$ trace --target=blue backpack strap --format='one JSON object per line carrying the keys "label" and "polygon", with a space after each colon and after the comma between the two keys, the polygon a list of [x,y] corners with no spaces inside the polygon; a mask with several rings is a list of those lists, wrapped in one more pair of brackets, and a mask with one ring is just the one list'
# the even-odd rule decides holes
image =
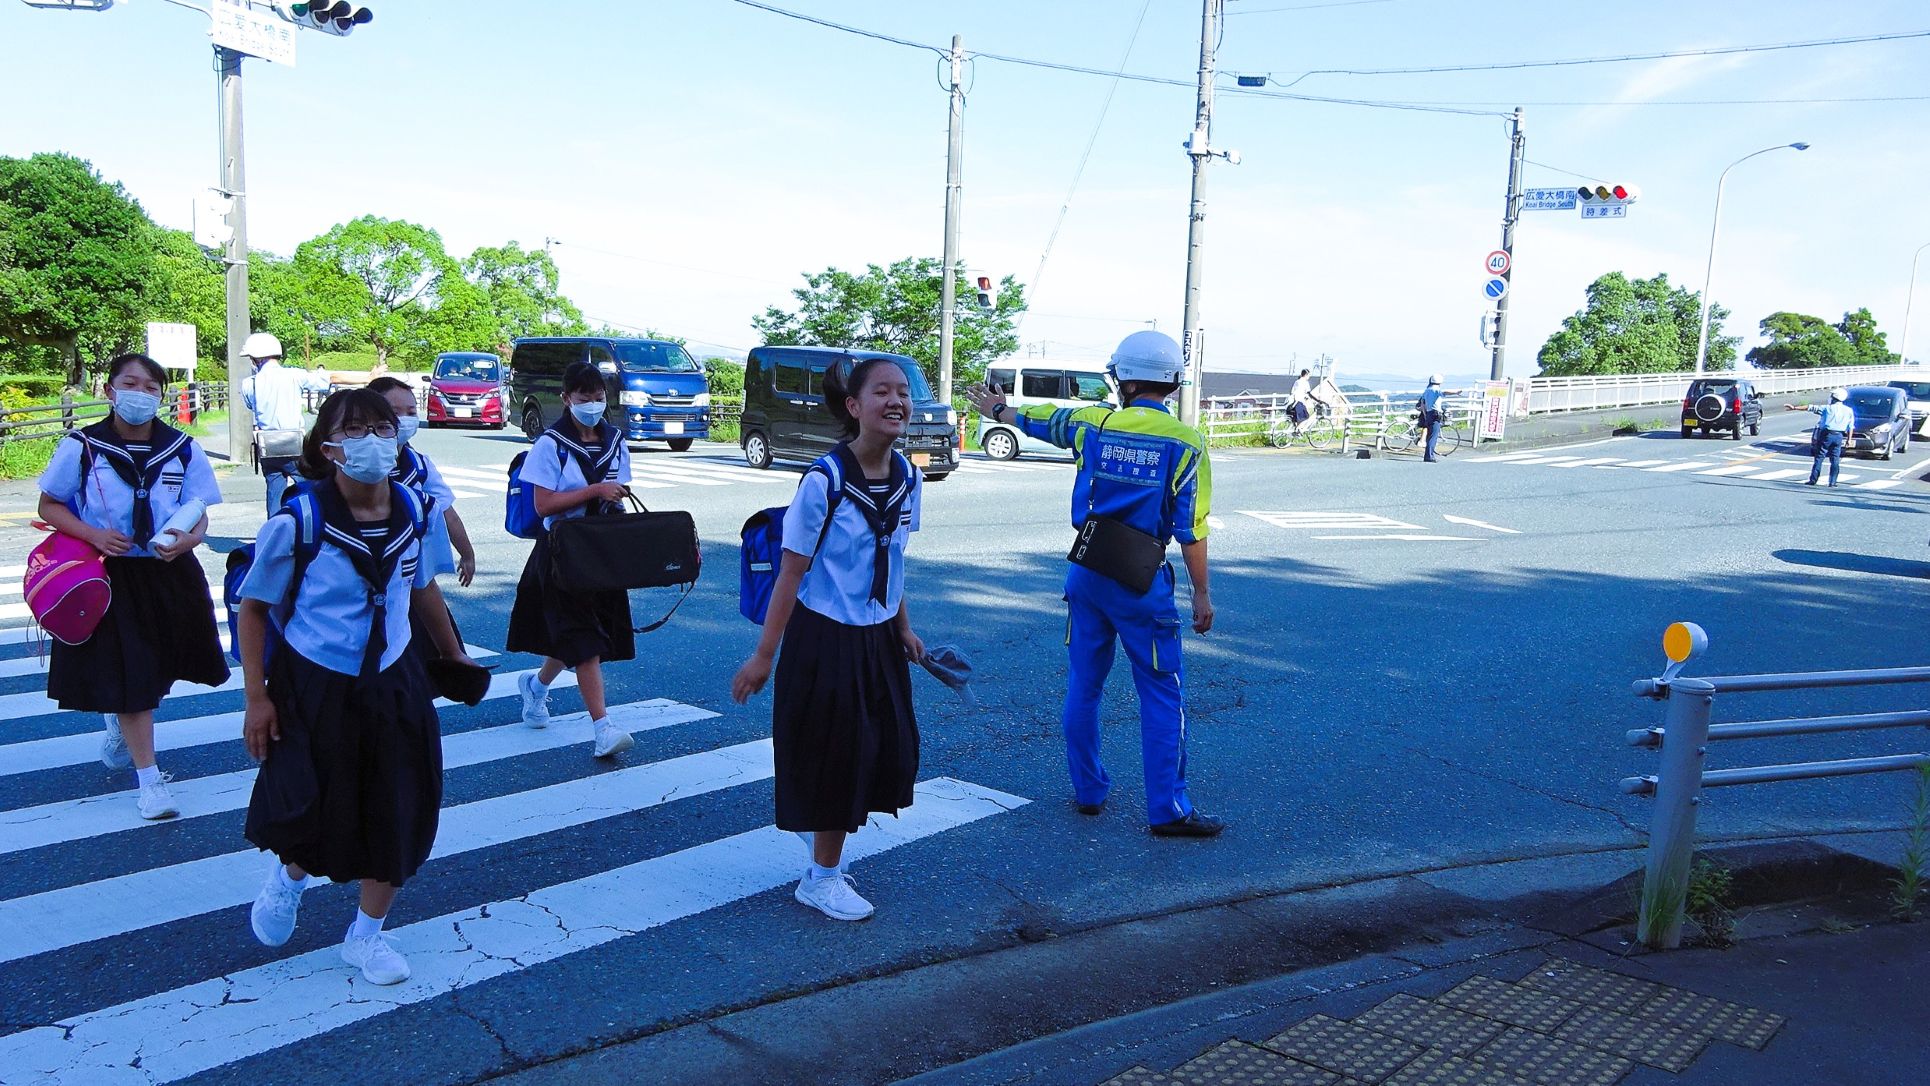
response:
{"label": "blue backpack strap", "polygon": [[807,472],[818,471],[827,478],[827,500],[825,518],[809,558],[813,563],[826,538],[844,489],[842,468],[835,454],[830,454],[818,459]]}

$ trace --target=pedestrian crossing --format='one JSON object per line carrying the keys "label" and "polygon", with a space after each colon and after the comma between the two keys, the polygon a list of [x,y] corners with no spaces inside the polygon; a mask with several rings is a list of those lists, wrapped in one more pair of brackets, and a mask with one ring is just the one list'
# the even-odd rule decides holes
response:
{"label": "pedestrian crossing", "polygon": [[[307,893],[295,938],[281,949],[262,948],[249,932],[248,909],[273,862],[245,841],[240,830],[257,770],[241,748],[239,678],[217,688],[181,686],[161,704],[155,742],[180,814],[150,823],[136,816],[131,772],[100,767],[100,717],[60,711],[44,697],[30,657],[0,661],[0,784],[0,1078],[41,1083],[174,1082],[331,1033],[667,925],[699,922],[699,914],[791,885],[807,863],[797,836],[769,825],[772,741],[719,727],[713,710],[658,697],[610,706],[610,720],[636,737],[638,745],[612,763],[592,760],[588,714],[558,712],[544,730],[523,725],[517,683],[529,670],[498,670],[478,708],[444,707],[443,766],[449,785],[432,856],[399,898],[388,930],[413,972],[398,986],[374,987],[339,957],[343,897]],[[916,785],[916,802],[896,818],[877,818],[849,839],[846,858],[859,861],[1018,810],[1029,800],[968,781],[933,775]],[[596,841],[641,817],[665,843],[645,851],[596,850]],[[158,946],[187,963],[145,983],[131,965]],[[801,922],[789,895],[771,902],[773,932]],[[576,681],[565,671],[551,687],[561,694]]]}
{"label": "pedestrian crossing", "polygon": [[[796,486],[797,473],[780,469],[761,470],[715,458],[636,456],[632,458],[632,490],[643,491],[689,487],[710,488],[752,483]],[[502,501],[507,483],[508,463],[473,466],[437,465],[458,501]],[[1067,471],[1072,467],[1069,460],[1032,460],[998,461],[967,455],[952,471],[966,477]],[[0,619],[6,615],[0,604]]]}
{"label": "pedestrian crossing", "polygon": [[[1727,463],[1709,459],[1671,460],[1576,456],[1570,454],[1519,451],[1470,457],[1464,462],[1516,466],[1532,465],[1559,469],[1578,468],[1639,471],[1664,474],[1686,474],[1697,477],[1746,479],[1754,481],[1782,482],[1807,481],[1808,468],[1778,467],[1776,461],[1753,455],[1748,461]],[[1841,485],[1864,490],[1886,490],[1901,486],[1908,480],[1887,475],[1847,471],[1841,473],[1838,480]]]}

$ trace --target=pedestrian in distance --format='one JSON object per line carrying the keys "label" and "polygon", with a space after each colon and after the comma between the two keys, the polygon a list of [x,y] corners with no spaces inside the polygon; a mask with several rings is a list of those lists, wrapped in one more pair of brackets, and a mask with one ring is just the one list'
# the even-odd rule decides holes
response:
{"label": "pedestrian in distance", "polygon": [[874,912],[843,867],[845,841],[875,813],[895,814],[913,803],[920,743],[911,693],[909,663],[923,661],[925,646],[913,630],[904,596],[904,557],[911,533],[918,530],[923,476],[893,445],[904,434],[911,407],[910,380],[897,362],[874,357],[826,370],[823,400],[844,428],[845,439],[806,473],[784,518],[782,560],[757,648],[732,677],[731,697],[741,705],[762,688],[775,670],[773,721],[777,827],[805,835],[812,859],[794,893],[797,900],[841,921],[862,921]]}
{"label": "pedestrian in distance", "polygon": [[416,449],[411,442],[422,426],[415,390],[407,383],[392,376],[383,376],[372,381],[365,387],[382,395],[397,415],[398,458],[391,476],[422,495],[433,498],[444,519],[456,555],[458,584],[466,588],[472,584],[476,566],[475,550],[463,520],[455,508],[455,495],[430,457]]}
{"label": "pedestrian in distance", "polygon": [[1819,415],[1812,441],[1813,464],[1806,485],[1816,486],[1826,457],[1829,465],[1829,487],[1837,487],[1841,457],[1847,441],[1853,436],[1855,421],[1854,411],[1847,405],[1848,391],[1842,387],[1831,391],[1828,404],[1821,406],[1813,404],[1785,405],[1785,411],[1803,410]]}
{"label": "pedestrian in distance", "polygon": [[[398,891],[425,863],[435,842],[442,794],[442,749],[433,692],[418,654],[410,650],[410,619],[418,611],[443,656],[472,666],[455,635],[435,578],[452,567],[446,528],[430,502],[390,478],[397,451],[396,415],[380,394],[356,388],[331,395],[305,439],[299,467],[307,488],[263,524],[242,589],[238,647],[245,678],[244,743],[260,766],[246,816],[245,837],[276,858],[250,912],[252,932],[267,946],[283,946],[294,932],[302,892],[317,876],[340,883],[359,880],[358,910],[341,943],[341,957],[373,985],[395,984],[409,977],[409,964],[381,931]],[[309,513],[317,515],[312,551],[298,551]]]}
{"label": "pedestrian in distance", "polygon": [[1162,332],[1144,331],[1127,336],[1113,353],[1108,369],[1125,407],[1060,408],[1034,404],[1014,411],[997,388],[977,385],[966,393],[976,409],[990,419],[1016,424],[1025,434],[1074,451],[1078,471],[1072,497],[1072,525],[1078,531],[1067,574],[1069,677],[1062,721],[1076,809],[1086,815],[1101,814],[1112,783],[1101,761],[1099,707],[1118,641],[1126,650],[1139,700],[1141,741],[1149,829],[1159,836],[1210,837],[1223,831],[1223,821],[1194,809],[1186,791],[1187,741],[1180,632],[1173,571],[1164,558],[1167,544],[1177,538],[1192,588],[1192,627],[1202,636],[1213,627],[1207,545],[1211,474],[1204,436],[1170,416],[1165,403],[1183,382],[1186,365],[1178,344]]}
{"label": "pedestrian in distance", "polygon": [[1438,462],[1437,451],[1438,440],[1445,416],[1440,404],[1444,397],[1461,395],[1463,390],[1444,390],[1442,374],[1433,374],[1429,379],[1426,387],[1417,399],[1416,406],[1425,434],[1424,462]]}
{"label": "pedestrian in distance", "polygon": [[536,540],[517,587],[507,634],[507,649],[545,657],[539,672],[519,679],[524,722],[535,729],[549,726],[548,685],[567,667],[575,672],[578,689],[592,722],[594,757],[612,757],[633,746],[633,736],[608,720],[602,665],[634,659],[635,645],[628,594],[622,589],[573,593],[554,583],[549,529],[563,519],[615,512],[632,476],[625,436],[605,420],[608,398],[602,373],[594,366],[580,361],[566,368],[563,380],[563,417],[537,438],[525,458],[521,478],[533,491],[536,511],[544,518],[545,533]]}
{"label": "pedestrian in distance", "polygon": [[252,361],[255,371],[244,380],[241,395],[243,404],[253,414],[255,447],[259,469],[266,479],[267,509],[272,514],[278,507],[298,461],[304,426],[302,408],[306,378],[301,372],[282,366],[283,351],[279,340],[269,333],[257,332],[245,339],[241,354]]}
{"label": "pedestrian in distance", "polygon": [[1312,410],[1308,403],[1312,393],[1313,384],[1310,371],[1303,368],[1294,382],[1289,393],[1289,409],[1293,424],[1297,427],[1309,418]]}
{"label": "pedestrian in distance", "polygon": [[219,687],[230,675],[218,633],[208,578],[193,552],[203,541],[207,525],[206,508],[222,501],[211,464],[197,442],[156,419],[166,384],[164,368],[142,354],[123,354],[109,362],[106,394],[111,415],[60,440],[39,482],[39,518],[58,531],[89,543],[102,553],[112,600],[91,638],[75,646],[53,641],[46,692],[62,709],[104,713],[106,726],[99,755],[108,768],[135,770],[138,812],[145,820],[173,817],[179,811],[156,761],[153,712],[178,680]]}

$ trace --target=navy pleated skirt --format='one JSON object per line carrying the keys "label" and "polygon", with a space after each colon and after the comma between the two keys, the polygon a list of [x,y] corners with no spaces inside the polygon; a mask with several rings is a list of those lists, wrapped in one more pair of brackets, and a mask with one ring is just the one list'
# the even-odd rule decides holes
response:
{"label": "navy pleated skirt", "polygon": [[111,589],[111,602],[93,636],[80,645],[52,644],[47,686],[48,695],[64,710],[111,713],[153,711],[177,681],[216,687],[229,679],[230,669],[220,642],[207,575],[191,552],[171,562],[149,557],[107,557],[104,562]]}
{"label": "navy pleated skirt", "polygon": [[628,593],[620,590],[574,593],[556,587],[551,576],[550,538],[547,533],[536,540],[516,589],[506,639],[506,650],[554,658],[571,667],[594,657],[608,663],[634,659],[635,644]]}
{"label": "navy pleated skirt", "polygon": [[845,625],[799,604],[788,622],[774,676],[773,730],[777,827],[793,831],[857,831],[873,813],[894,814],[912,804],[919,763],[919,739],[911,695],[909,664],[891,621],[870,626]]}

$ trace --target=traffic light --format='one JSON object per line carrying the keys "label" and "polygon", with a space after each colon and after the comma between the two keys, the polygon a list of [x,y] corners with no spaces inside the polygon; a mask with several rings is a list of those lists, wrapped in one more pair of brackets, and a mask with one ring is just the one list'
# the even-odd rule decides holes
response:
{"label": "traffic light", "polygon": [[1640,198],[1640,189],[1634,185],[1620,184],[1599,184],[1592,186],[1581,186],[1575,191],[1582,218],[1595,218],[1626,217],[1626,208]]}
{"label": "traffic light", "polygon": [[357,26],[371,22],[374,16],[369,8],[350,3],[346,0],[274,0],[274,9],[284,19],[300,26],[319,30],[339,36],[346,36]]}
{"label": "traffic light", "polygon": [[974,270],[968,273],[977,306],[983,309],[990,310],[996,308],[998,286],[996,280],[990,275],[978,270]]}

